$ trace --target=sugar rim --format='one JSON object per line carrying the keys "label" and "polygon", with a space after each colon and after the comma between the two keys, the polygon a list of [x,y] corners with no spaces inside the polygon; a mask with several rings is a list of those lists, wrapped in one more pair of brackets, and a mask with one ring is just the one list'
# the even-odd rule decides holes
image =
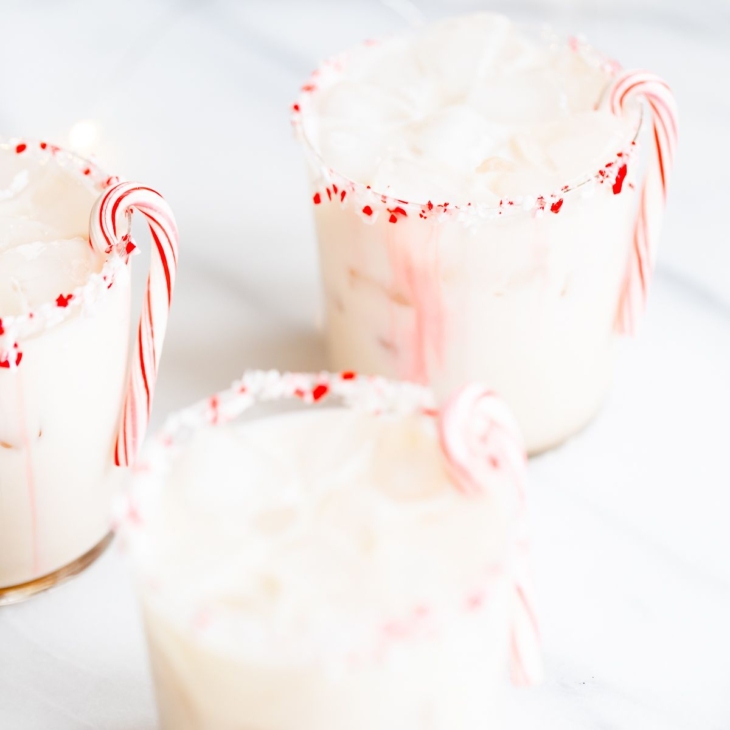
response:
{"label": "sugar rim", "polygon": [[388,413],[401,415],[418,414],[435,418],[437,412],[433,393],[427,387],[404,381],[392,381],[379,376],[367,376],[348,371],[337,374],[323,371],[317,373],[285,372],[274,370],[247,370],[240,379],[235,381],[230,387],[168,416],[161,430],[148,442],[138,463],[133,470],[133,474],[158,474],[163,477],[171,463],[174,451],[202,427],[229,423],[255,405],[283,400],[298,400],[309,405],[322,402],[333,396],[339,398],[343,406],[362,410],[372,414]]}
{"label": "sugar rim", "polygon": [[[115,248],[110,251],[100,271],[91,274],[85,283],[68,292],[60,292],[56,300],[42,304],[34,310],[20,314],[0,317],[0,365],[12,369],[20,364],[22,353],[19,349],[20,341],[34,337],[44,330],[60,325],[81,311],[92,307],[104,292],[112,286],[120,269],[126,265],[128,258],[125,252]],[[100,194],[122,180],[116,176],[110,176],[92,161],[58,146],[44,141],[21,138],[0,139],[0,150],[35,159],[51,159],[62,168],[84,183],[90,191]]]}
{"label": "sugar rim", "polygon": [[[122,545],[137,553],[135,573],[145,587],[143,593],[147,601],[157,604],[164,586],[155,570],[146,571],[144,558],[155,541],[146,529],[143,495],[162,488],[181,449],[201,428],[228,424],[257,404],[285,400],[300,401],[309,405],[319,404],[334,396],[340,405],[374,415],[421,415],[427,418],[436,418],[439,413],[433,392],[424,386],[404,381],[393,381],[377,376],[360,375],[350,371],[335,373],[326,372],[310,373],[249,370],[229,388],[168,416],[161,430],[148,441],[139,460],[133,468],[130,488],[115,504],[115,530],[121,530]],[[495,578],[506,576],[505,567],[513,558],[510,538],[506,537],[507,552],[497,562],[489,564],[484,575],[475,575],[475,584],[462,595],[454,597],[456,610],[475,611],[490,605],[488,586]],[[408,618],[384,619],[385,640],[419,639],[418,621],[424,617],[415,615]],[[194,634],[206,627],[212,619],[204,605],[193,601],[176,621],[188,626]],[[439,627],[447,616],[437,613],[432,616]],[[396,635],[387,636],[390,628],[400,625]],[[357,644],[348,648],[356,654],[363,648]],[[318,655],[320,659],[330,656],[326,649]],[[414,622],[410,629],[406,628],[404,622]],[[165,595],[169,593],[171,586],[166,586]]]}
{"label": "sugar rim", "polygon": [[[636,152],[644,120],[644,108],[640,106],[637,125],[629,143],[613,155],[602,167],[591,173],[580,174],[557,190],[537,195],[527,195],[502,198],[496,206],[490,203],[413,202],[397,198],[393,194],[379,192],[338,172],[327,164],[305,131],[304,116],[311,111],[311,101],[321,77],[335,77],[344,73],[350,50],[326,59],[316,68],[302,87],[298,97],[291,107],[291,123],[307,154],[318,168],[326,184],[325,191],[328,200],[338,199],[343,205],[348,194],[357,194],[359,203],[364,202],[361,213],[368,222],[375,222],[375,209],[385,209],[390,215],[390,223],[396,223],[400,217],[413,213],[424,219],[436,216],[438,221],[450,215],[465,223],[477,218],[490,219],[523,213],[534,215],[541,214],[547,209],[554,214],[559,212],[566,197],[584,190],[593,184],[611,184],[616,194],[621,191],[629,162]],[[617,61],[598,51],[580,38],[569,37],[566,44],[569,49],[579,54],[590,63],[604,71],[608,83],[600,95],[603,100],[612,80],[622,68]],[[377,47],[381,41],[370,40],[360,44],[360,48]],[[322,193],[315,192],[314,203],[318,204],[323,201]]]}

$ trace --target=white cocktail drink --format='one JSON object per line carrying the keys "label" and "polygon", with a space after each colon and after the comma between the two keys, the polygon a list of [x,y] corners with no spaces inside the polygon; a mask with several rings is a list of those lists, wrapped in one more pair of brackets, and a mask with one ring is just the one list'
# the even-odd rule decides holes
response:
{"label": "white cocktail drink", "polygon": [[611,380],[618,308],[632,243],[641,173],[635,140],[642,122],[639,106],[618,117],[599,105],[611,81],[612,66],[581,43],[528,38],[502,16],[483,14],[447,20],[412,34],[367,44],[325,64],[310,80],[294,108],[294,123],[304,144],[311,173],[327,318],[327,334],[332,368],[374,373],[431,384],[440,396],[472,380],[483,381],[500,393],[516,413],[531,453],[551,447],[580,429],[599,409]]}
{"label": "white cocktail drink", "polygon": [[124,392],[130,322],[129,277],[125,266],[111,267],[89,246],[89,211],[106,183],[101,173],[66,153],[43,146],[20,143],[0,147],[0,343],[0,511],[0,591],[36,580],[68,566],[96,547],[110,531],[110,498],[119,472],[113,467],[112,456]]}
{"label": "white cocktail drink", "polygon": [[[133,463],[147,426],[177,268],[178,236],[173,214],[161,196],[150,187],[109,177],[91,163],[48,143],[17,140],[0,144],[0,604],[22,600],[79,572],[98,556],[111,539],[111,497],[127,466]],[[150,270],[131,362],[127,356],[130,331],[130,295],[129,260],[136,247],[131,235],[131,218],[136,210],[146,218],[152,237]]]}
{"label": "white cocktail drink", "polygon": [[[369,730],[502,728],[501,704],[517,609],[515,532],[519,507],[514,473],[506,462],[490,473],[488,489],[477,495],[464,495],[455,484],[439,444],[437,420],[419,391],[330,378],[253,373],[231,391],[174,418],[142,462],[126,512],[126,543],[135,558],[163,730],[232,730],[245,727],[270,730]],[[311,403],[333,392],[355,394],[356,407],[317,407],[219,426],[257,400],[298,397]]]}

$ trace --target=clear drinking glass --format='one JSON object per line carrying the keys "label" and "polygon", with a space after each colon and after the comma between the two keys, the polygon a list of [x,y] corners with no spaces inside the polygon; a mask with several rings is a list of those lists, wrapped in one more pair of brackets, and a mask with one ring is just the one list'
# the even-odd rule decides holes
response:
{"label": "clear drinking glass", "polygon": [[[110,177],[90,162],[47,143],[15,140],[1,143],[0,260],[0,604],[18,601],[76,574],[99,556],[111,539],[111,498],[126,470],[114,464],[124,463],[116,446],[119,430],[124,437],[123,402],[134,402],[127,391],[130,308],[129,255],[135,247],[126,228],[119,231],[107,250],[84,269],[90,238],[90,214],[96,201],[107,200],[120,188],[118,178]],[[34,291],[42,285],[55,292],[52,300],[33,301]],[[116,212],[127,223],[133,209],[124,202]],[[148,363],[149,395],[154,385],[155,364]],[[54,290],[56,276],[60,286],[75,282],[73,289]],[[161,211],[165,203],[151,190],[144,194],[158,198]],[[26,243],[13,249],[20,239]]]}
{"label": "clear drinking glass", "polygon": [[134,473],[132,492],[120,505],[123,545],[132,556],[146,627],[161,725],[166,730],[228,730],[251,727],[285,730],[393,730],[414,727],[455,730],[501,726],[501,697],[509,662],[516,682],[526,684],[539,678],[540,658],[525,571],[526,548],[521,487],[525,452],[511,416],[494,395],[466,389],[437,415],[430,392],[421,387],[343,373],[310,375],[248,372],[231,389],[170,417],[162,432],[150,441]]}
{"label": "clear drinking glass", "polygon": [[[633,241],[646,158],[637,142],[645,136],[640,105],[632,110],[631,132],[597,170],[586,165],[585,173],[542,195],[506,197],[494,205],[442,200],[401,200],[349,178],[328,165],[310,139],[308,124],[316,123],[313,99],[324,88],[347,73],[347,54],[326,62],[305,86],[294,108],[294,125],[304,149],[310,175],[324,295],[330,366],[430,384],[440,397],[475,379],[487,383],[505,399],[519,420],[530,454],[551,448],[582,428],[597,412],[610,385],[618,333],[617,317]],[[585,46],[575,48],[601,65],[606,60]]]}

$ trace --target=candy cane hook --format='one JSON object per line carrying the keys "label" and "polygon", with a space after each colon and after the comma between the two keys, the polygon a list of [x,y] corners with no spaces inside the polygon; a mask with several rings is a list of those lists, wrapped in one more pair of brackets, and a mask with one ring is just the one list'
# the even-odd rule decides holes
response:
{"label": "candy cane hook", "polygon": [[134,248],[130,235],[131,216],[135,210],[143,214],[147,220],[152,237],[151,263],[124,403],[121,422],[115,446],[115,465],[128,466],[134,462],[148,425],[161,352],[164,340],[177,270],[178,250],[178,233],[173,215],[167,203],[155,190],[136,183],[120,183],[110,189],[96,201],[91,213],[90,236],[92,248],[105,256],[115,251],[126,257]]}
{"label": "candy cane hook", "polygon": [[441,447],[457,487],[467,495],[481,493],[487,490],[494,474],[500,471],[506,471],[517,492],[518,508],[515,541],[514,586],[516,605],[511,634],[510,672],[513,683],[521,687],[536,684],[542,679],[542,658],[539,629],[533,605],[533,592],[529,558],[529,547],[524,487],[526,458],[524,445],[518,425],[506,406],[496,395],[480,384],[472,384],[458,391],[441,410],[438,424]]}
{"label": "candy cane hook", "polygon": [[659,77],[646,71],[621,71],[614,80],[607,97],[607,102],[612,113],[618,116],[623,115],[627,106],[637,98],[645,99],[651,114],[652,134],[651,145],[652,153],[640,197],[638,213],[633,236],[633,245],[624,283],[619,302],[616,324],[618,331],[625,334],[632,334],[636,332],[638,320],[645,307],[650,282],[656,259],[658,241],[669,181],[673,167],[678,135],[678,125],[675,99],[668,85]]}

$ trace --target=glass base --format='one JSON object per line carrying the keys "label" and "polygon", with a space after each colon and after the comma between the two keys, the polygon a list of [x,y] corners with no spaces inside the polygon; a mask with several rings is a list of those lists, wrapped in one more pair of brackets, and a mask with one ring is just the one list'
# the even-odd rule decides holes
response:
{"label": "glass base", "polygon": [[90,550],[71,563],[51,573],[30,581],[6,587],[0,587],[0,606],[8,605],[24,601],[41,592],[57,586],[83,571],[102,555],[113,539],[113,533],[109,532],[101,541]]}

